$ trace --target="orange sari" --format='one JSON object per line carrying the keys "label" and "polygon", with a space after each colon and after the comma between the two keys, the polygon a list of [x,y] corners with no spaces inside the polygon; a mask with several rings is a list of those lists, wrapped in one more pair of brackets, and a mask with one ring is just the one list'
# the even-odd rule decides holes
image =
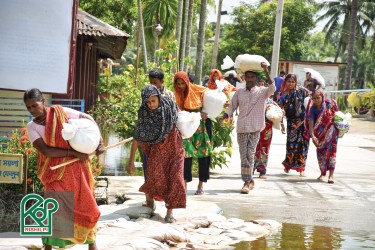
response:
{"label": "orange sari", "polygon": [[[73,232],[67,237],[63,236],[59,238],[55,237],[55,231],[53,237],[43,238],[43,243],[61,248],[71,247],[75,244],[90,244],[95,242],[96,234],[96,224],[100,216],[100,212],[96,203],[93,190],[95,181],[92,174],[89,161],[84,162],[79,161],[51,171],[50,167],[70,160],[73,157],[46,157],[38,151],[38,176],[44,186],[45,196],[57,197],[59,204],[59,209],[55,215],[60,213],[60,220],[71,220],[72,227],[70,231]],[[48,146],[66,149],[70,148],[68,142],[63,139],[61,131],[63,127],[61,123],[69,121],[67,115],[64,111],[61,106],[53,106],[47,109],[47,114],[45,132],[46,143]],[[65,232],[70,230],[64,228]]]}

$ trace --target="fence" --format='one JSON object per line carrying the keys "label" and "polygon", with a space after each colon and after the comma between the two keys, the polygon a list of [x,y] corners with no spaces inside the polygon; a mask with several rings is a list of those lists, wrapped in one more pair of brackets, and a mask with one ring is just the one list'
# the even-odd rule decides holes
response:
{"label": "fence", "polygon": [[[27,110],[23,101],[23,98],[9,97],[5,97],[1,96],[0,99],[0,137],[2,137],[13,130],[22,128],[27,122],[31,121],[32,117]],[[51,98],[46,100],[47,104],[50,105],[58,104],[62,106],[72,108],[84,112],[85,100],[81,99],[59,99]]]}

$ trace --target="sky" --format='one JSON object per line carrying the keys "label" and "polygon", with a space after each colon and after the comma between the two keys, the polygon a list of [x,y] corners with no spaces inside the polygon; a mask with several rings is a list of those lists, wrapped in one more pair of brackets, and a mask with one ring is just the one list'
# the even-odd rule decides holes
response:
{"label": "sky", "polygon": [[[260,1],[256,0],[223,0],[222,9],[222,11],[228,11],[228,15],[222,15],[221,18],[221,23],[230,23],[231,21],[230,15],[229,15],[232,11],[234,9],[232,8],[240,5],[240,2],[253,3],[257,3]],[[219,0],[215,0],[216,4],[216,5],[215,9],[211,8],[209,10],[208,18],[208,22],[216,22],[217,14],[217,13],[216,9],[219,3]]]}

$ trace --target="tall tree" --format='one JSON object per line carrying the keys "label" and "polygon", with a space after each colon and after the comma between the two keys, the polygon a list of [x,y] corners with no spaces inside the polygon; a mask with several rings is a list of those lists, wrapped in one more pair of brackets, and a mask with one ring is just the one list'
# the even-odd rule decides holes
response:
{"label": "tall tree", "polygon": [[[177,0],[178,2],[178,7],[176,23],[175,39],[177,40],[177,43],[179,46],[181,37],[182,22],[182,18],[183,8],[184,0]],[[179,54],[177,49],[177,53],[176,57],[177,59],[179,58]],[[180,70],[178,69],[177,69],[178,71]]]}
{"label": "tall tree", "polygon": [[[277,6],[277,0],[269,3],[261,5],[260,7],[244,3],[234,9],[233,14],[233,23],[225,26],[224,38],[221,39],[218,60],[219,62],[227,55],[234,59],[237,55],[246,53],[262,55],[270,61],[272,54],[273,37],[275,26]],[[280,47],[280,59],[300,60],[304,52],[301,42],[309,36],[309,31],[316,26],[313,19],[315,9],[313,5],[307,5],[302,1],[297,1],[285,0],[284,5],[282,36]]]}
{"label": "tall tree", "polygon": [[[352,24],[353,19],[351,19],[352,15],[352,0],[335,0],[331,1],[325,1],[318,5],[318,10],[322,11],[325,13],[318,17],[317,22],[325,20],[327,21],[326,25],[322,30],[327,33],[325,41],[327,43],[329,39],[338,35],[339,35],[339,39],[337,47],[335,62],[340,54],[346,51],[350,39],[349,35]],[[375,9],[375,4],[373,0],[357,0],[356,3],[357,4],[356,27],[354,35],[360,37],[366,37],[366,34],[369,34],[369,30],[361,28],[367,25],[368,28],[369,23],[365,20],[371,10]]]}
{"label": "tall tree", "polygon": [[160,35],[161,38],[170,38],[174,33],[176,26],[177,14],[178,8],[177,4],[177,0],[147,0],[144,2],[143,15],[144,19],[144,23],[147,28],[145,30],[146,37],[148,41],[148,45],[155,45],[155,38],[157,38],[157,34],[156,34],[154,29],[157,24],[161,24],[163,28],[162,32]]}
{"label": "tall tree", "polygon": [[349,45],[348,52],[348,59],[345,74],[345,80],[344,85],[346,90],[350,89],[353,61],[353,55],[355,38],[355,34],[357,21],[358,5],[358,0],[352,0],[351,13],[350,20],[351,18],[350,31]]}
{"label": "tall tree", "polygon": [[[143,22],[142,9],[142,5],[141,0],[137,0],[138,12],[138,29],[137,39],[140,39],[142,48],[143,60],[143,67],[145,72],[148,72],[148,67],[147,52],[145,39],[145,35]],[[139,62],[139,54],[138,50],[139,48],[137,47],[137,63]],[[139,45],[139,43],[137,41],[137,45],[138,47]],[[138,66],[140,65],[136,65],[138,71]]]}
{"label": "tall tree", "polygon": [[181,38],[179,46],[179,69],[183,70],[184,68],[185,50],[187,34],[188,17],[189,7],[189,0],[184,0],[183,17],[181,34]]}
{"label": "tall tree", "polygon": [[203,54],[204,44],[205,36],[204,38],[205,32],[206,19],[207,11],[207,1],[205,0],[201,0],[200,18],[199,22],[199,26],[197,42],[197,53],[196,62],[195,79],[195,83],[201,84],[202,72],[203,58]]}
{"label": "tall tree", "polygon": [[[190,55],[191,38],[192,28],[193,17],[194,5],[194,0],[189,0],[189,7],[187,23],[186,39],[185,52],[185,57],[189,57]],[[187,62],[184,69],[185,73],[189,71],[189,65]]]}

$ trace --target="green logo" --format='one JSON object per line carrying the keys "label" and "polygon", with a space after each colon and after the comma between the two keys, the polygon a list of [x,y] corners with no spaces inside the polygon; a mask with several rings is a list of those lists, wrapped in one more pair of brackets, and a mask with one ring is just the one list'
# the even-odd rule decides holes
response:
{"label": "green logo", "polygon": [[[44,199],[43,197],[37,194],[28,194],[21,200],[20,213],[20,236],[52,236],[52,214],[58,210],[59,206],[58,202],[55,199],[51,198]],[[35,204],[33,204],[30,208],[26,210],[26,206],[27,202],[32,200],[36,200]],[[52,209],[50,204],[54,204]],[[29,223],[25,222],[28,221]]]}

